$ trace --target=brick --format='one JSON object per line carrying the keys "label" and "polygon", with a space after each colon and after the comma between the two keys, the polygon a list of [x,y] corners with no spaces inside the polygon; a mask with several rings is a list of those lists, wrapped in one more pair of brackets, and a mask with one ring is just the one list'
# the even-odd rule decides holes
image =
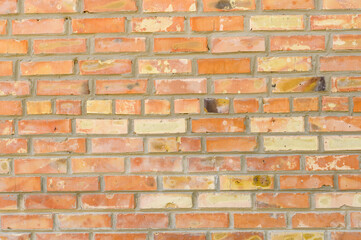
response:
{"label": "brick", "polygon": [[58,192],[68,192],[87,191],[98,191],[99,189],[99,181],[98,177],[48,177],[47,180],[47,190],[51,192],[55,191]]}
{"label": "brick", "polygon": [[[16,210],[18,208],[17,205],[18,200],[17,199],[17,195],[0,195],[0,209],[3,210]],[[2,237],[1,234],[0,237]]]}
{"label": "brick", "polygon": [[112,100],[88,100],[86,103],[86,110],[88,114],[112,114]]}
{"label": "brick", "polygon": [[320,232],[306,232],[302,231],[304,232],[284,232],[280,233],[276,232],[272,232],[271,235],[272,240],[284,240],[289,238],[297,240],[301,240],[309,238],[312,239],[317,239],[324,240],[324,233]]}
{"label": "brick", "polygon": [[133,172],[137,173],[148,172],[181,172],[183,168],[182,165],[182,158],[180,157],[135,157],[130,159],[130,171]]}
{"label": "brick", "polygon": [[15,175],[16,174],[42,174],[47,173],[49,174],[54,173],[52,174],[61,173],[66,173],[67,171],[67,163],[66,159],[62,158],[18,158],[13,160],[13,166]]}
{"label": "brick", "polygon": [[183,32],[184,30],[184,24],[185,18],[183,17],[141,17],[137,18],[133,18],[131,19],[132,27],[132,32]]}
{"label": "brick", "polygon": [[164,0],[156,2],[155,2],[151,0],[144,0],[143,3],[143,11],[148,13],[153,12],[193,12],[197,10],[197,4],[195,0],[186,0],[182,2],[173,1],[171,0]]}
{"label": "brick", "polygon": [[95,234],[95,240],[101,240],[105,239],[114,240],[146,240],[147,238],[147,234],[145,233],[99,233]]}
{"label": "brick", "polygon": [[210,152],[242,152],[253,151],[256,149],[257,145],[256,137],[207,137],[206,139],[207,151]]}
{"label": "brick", "polygon": [[29,214],[27,215],[2,215],[1,218],[1,227],[4,231],[6,229],[23,230],[51,230],[53,227],[53,218],[51,214]]}
{"label": "brick", "polygon": [[201,119],[193,119],[192,122],[192,132],[198,133],[217,132],[244,132],[245,130],[244,118],[203,118]]}
{"label": "brick", "polygon": [[143,150],[143,140],[140,138],[93,138],[91,141],[92,148],[92,152],[95,153],[117,153],[136,152],[142,152]]}
{"label": "brick", "polygon": [[264,145],[265,151],[314,151],[318,150],[318,138],[315,136],[267,136],[269,137],[264,137]]}
{"label": "brick", "polygon": [[319,189],[325,187],[333,188],[334,186],[333,176],[331,175],[303,175],[295,176],[287,175],[284,175],[280,176],[280,189]]}
{"label": "brick", "polygon": [[349,14],[351,15],[314,15],[310,16],[310,20],[311,30],[337,30],[356,29],[360,29],[361,27],[361,16],[359,15],[355,15]]}
{"label": "brick", "polygon": [[305,131],[304,126],[304,121],[303,117],[290,117],[286,118],[278,117],[264,117],[262,118],[253,118],[249,119],[251,120],[250,124],[251,132],[260,132],[264,133],[275,132],[303,132]]}
{"label": "brick", "polygon": [[105,187],[105,191],[152,191],[157,189],[157,185],[155,177],[151,176],[106,176],[104,177]]}
{"label": "brick", "polygon": [[233,78],[231,79],[218,79],[214,80],[214,93],[224,93],[222,94],[229,93],[238,94],[259,93],[265,93],[267,90],[266,78]]}
{"label": "brick", "polygon": [[77,0],[66,0],[68,1],[60,0],[54,0],[50,1],[42,0],[25,0],[24,3],[24,12],[27,13],[37,13],[35,14],[44,13],[69,13],[76,12],[76,10]]}
{"label": "brick", "polygon": [[339,189],[342,190],[357,190],[361,189],[361,176],[359,175],[339,175]]}
{"label": "brick", "polygon": [[290,99],[286,98],[264,98],[263,101],[263,109],[265,113],[285,113],[290,112]]}
{"label": "brick", "polygon": [[315,208],[321,209],[324,208],[341,208],[345,206],[348,207],[356,207],[356,208],[361,206],[361,202],[357,200],[361,197],[361,193],[316,193],[315,196],[314,200],[315,204]]}
{"label": "brick", "polygon": [[163,179],[163,188],[166,190],[210,190],[215,189],[215,185],[214,178],[213,176],[164,176]]}
{"label": "brick", "polygon": [[348,50],[361,49],[361,36],[359,35],[334,35],[333,38],[333,47],[331,47],[335,50]]}
{"label": "brick", "polygon": [[179,114],[195,114],[200,113],[200,103],[199,99],[175,99],[174,102],[174,113]]}
{"label": "brick", "polygon": [[252,98],[235,98],[233,102],[234,112],[237,113],[254,113],[259,111],[259,103],[258,99]]}
{"label": "brick", "polygon": [[198,206],[201,208],[251,208],[252,206],[251,195],[247,193],[200,193],[198,196]]}
{"label": "brick", "polygon": [[332,82],[332,86],[331,91],[334,92],[356,92],[361,91],[361,78],[359,77],[333,77],[331,78]]}
{"label": "brick", "polygon": [[306,98],[300,97],[298,98],[294,98],[293,101],[293,111],[297,112],[304,111],[318,111],[319,107],[318,106],[318,98],[316,97],[310,97]]}
{"label": "brick", "polygon": [[148,151],[153,153],[166,152],[199,152],[201,149],[201,139],[198,137],[170,137],[166,138],[149,138],[148,141]]}
{"label": "brick", "polygon": [[95,229],[99,229],[110,228],[111,226],[111,215],[109,214],[86,214],[82,215],[76,214],[60,214],[58,215],[59,225],[60,229],[90,229],[88,228]]}
{"label": "brick", "polygon": [[240,157],[230,157],[214,156],[212,157],[188,157],[188,171],[191,172],[212,172],[233,171],[240,171],[241,169],[241,162]]}
{"label": "brick", "polygon": [[320,71],[332,71],[330,72],[339,71],[360,71],[361,69],[359,65],[361,62],[361,57],[357,56],[331,56],[329,57],[321,57],[320,60]]}
{"label": "brick", "polygon": [[350,170],[354,170],[359,169],[359,165],[358,156],[356,155],[330,155],[326,156],[306,156],[305,158],[306,170],[309,171],[331,171]]}
{"label": "brick", "polygon": [[324,77],[302,77],[300,78],[272,78],[272,88],[273,86],[272,92],[277,93],[301,92],[322,92],[326,90],[326,82]]}
{"label": "brick", "polygon": [[159,228],[157,229],[167,228],[169,223],[168,215],[160,213],[156,214],[148,213],[144,213],[140,214],[118,214],[116,220],[117,218],[116,228],[121,229],[148,229],[150,228],[155,229]]}
{"label": "brick", "polygon": [[83,75],[99,75],[118,74],[122,74],[131,73],[132,71],[131,66],[132,68],[132,61],[127,59],[112,59],[108,60],[85,60],[79,61],[80,74]]}
{"label": "brick", "polygon": [[11,61],[0,61],[0,77],[5,76],[12,76],[13,74],[13,62]]}
{"label": "brick", "polygon": [[343,117],[310,117],[309,119],[309,123],[310,131],[313,132],[330,132],[341,131],[345,132],[350,131],[360,131],[361,129],[361,117],[353,116],[347,116]]}
{"label": "brick", "polygon": [[76,119],[76,132],[82,134],[126,134],[128,131],[128,120],[124,119],[122,120],[100,119]]}
{"label": "brick", "polygon": [[295,228],[334,228],[345,227],[345,216],[341,213],[296,213],[292,218],[292,227]]}
{"label": "brick", "polygon": [[112,158],[108,157],[88,157],[86,158],[72,158],[71,161],[71,168],[73,173],[86,173],[111,172],[124,172],[124,158],[120,157],[116,157]]}
{"label": "brick", "polygon": [[140,210],[141,209],[171,209],[175,208],[179,209],[190,208],[193,206],[192,199],[192,194],[184,193],[155,193],[153,194],[140,194],[139,203]]}
{"label": "brick", "polygon": [[207,0],[202,0],[203,2],[203,8],[205,12],[218,11],[236,11],[253,10],[256,8],[255,4],[255,0],[243,0],[227,1]]}
{"label": "brick", "polygon": [[44,61],[40,62],[41,61],[33,62],[22,62],[20,66],[21,70],[21,74],[25,76],[40,75],[59,75],[72,74],[73,72],[74,62],[70,60],[65,60],[67,61],[47,61],[49,62]]}
{"label": "brick", "polygon": [[157,60],[151,59],[139,59],[138,62],[138,70],[140,74],[180,74],[191,73],[192,71],[191,60],[187,59],[161,59]]}
{"label": "brick", "polygon": [[304,28],[304,19],[303,15],[260,15],[256,16],[251,16],[250,21],[250,30],[255,31],[270,31],[303,30]]}
{"label": "brick", "polygon": [[246,213],[244,214],[234,214],[234,227],[237,228],[282,228],[286,227],[286,217],[284,214],[280,213]]}
{"label": "brick", "polygon": [[349,107],[349,101],[347,97],[337,97],[326,96],[322,97],[322,111],[333,111],[344,112],[348,111]]}
{"label": "brick", "polygon": [[33,19],[13,20],[12,23],[12,33],[15,35],[21,35],[42,34],[60,34],[64,33],[65,28],[64,25],[65,21],[66,20],[58,18],[60,19]]}
{"label": "brick", "polygon": [[334,240],[356,240],[360,238],[361,236],[361,232],[332,232],[331,235],[331,239]]}
{"label": "brick", "polygon": [[9,115],[13,116],[18,115],[22,115],[23,111],[22,106],[22,102],[20,101],[0,101],[0,115]]}
{"label": "brick", "polygon": [[354,228],[361,228],[361,212],[351,212],[350,215],[351,223],[351,227]]}
{"label": "brick", "polygon": [[88,80],[56,80],[58,81],[50,80],[38,80],[37,83],[37,87],[36,91],[37,95],[43,96],[60,95],[84,95],[89,94]]}
{"label": "brick", "polygon": [[203,37],[195,37],[193,38],[155,38],[154,41],[154,47],[153,51],[157,53],[161,53],[192,52],[204,52],[208,51],[207,43],[207,39]]}
{"label": "brick", "polygon": [[204,112],[207,113],[218,113],[227,114],[229,113],[230,101],[228,98],[205,98],[204,101]]}
{"label": "brick", "polygon": [[292,10],[297,9],[315,9],[314,0],[296,0],[291,2],[286,0],[283,0],[275,2],[276,1],[270,0],[263,0],[262,2],[264,11],[265,10],[283,10],[288,9]]}
{"label": "brick", "polygon": [[[28,41],[26,40],[8,39],[1,39],[0,42],[0,54],[27,54],[28,50]],[[0,7],[1,9],[1,5]]]}
{"label": "brick", "polygon": [[82,209],[92,210],[103,209],[132,209],[135,207],[134,196],[133,194],[110,194],[106,193],[108,194],[85,194],[80,197]]}
{"label": "brick", "polygon": [[28,101],[26,102],[27,114],[32,115],[50,114],[52,113],[51,101]]}
{"label": "brick", "polygon": [[27,139],[15,138],[4,138],[0,139],[0,154],[19,154],[26,153],[28,152]]}
{"label": "brick", "polygon": [[340,0],[325,0],[323,3],[323,9],[357,9],[361,8],[361,3],[356,0],[348,0],[344,1]]}
{"label": "brick", "polygon": [[236,239],[243,240],[255,238],[255,239],[264,240],[264,234],[260,232],[215,232],[217,233],[212,233],[212,240],[217,240],[221,239],[228,240],[234,240]]}
{"label": "brick", "polygon": [[226,228],[230,225],[229,224],[228,214],[222,213],[192,213],[188,214],[176,214],[175,217],[175,227],[178,228],[186,229],[201,228]]}
{"label": "brick", "polygon": [[199,59],[197,60],[198,66],[198,74],[229,74],[244,73],[248,73],[251,71],[250,68],[250,59],[248,58],[215,58],[211,59]]}
{"label": "brick", "polygon": [[310,206],[309,195],[308,193],[258,193],[260,194],[256,194],[256,198],[255,203],[257,208],[264,209],[278,209],[299,208],[309,208]]}
{"label": "brick", "polygon": [[130,52],[145,52],[146,50],[146,38],[140,37],[142,38],[95,38],[95,42],[94,51],[96,52],[103,53],[109,53]]}
{"label": "brick", "polygon": [[88,12],[112,12],[131,11],[137,11],[136,1],[132,0],[84,0],[84,10]]}
{"label": "brick", "polygon": [[14,127],[13,120],[0,120],[0,135],[13,135],[14,133]]}
{"label": "brick", "polygon": [[7,25],[7,20],[0,20],[0,35],[5,35],[7,31],[6,29]]}
{"label": "brick", "polygon": [[354,106],[352,110],[354,111],[352,112],[361,112],[361,98],[357,97],[353,97],[353,100],[352,98]]}
{"label": "brick", "polygon": [[154,239],[157,240],[196,240],[205,240],[206,238],[205,234],[199,233],[155,233],[154,235]]}
{"label": "brick", "polygon": [[0,180],[0,192],[36,192],[41,191],[41,181],[40,177],[1,177]]}
{"label": "brick", "polygon": [[187,124],[185,120],[186,119],[137,119],[135,120],[134,121],[134,132],[137,134],[159,134],[180,133],[185,133],[187,128]]}
{"label": "brick", "polygon": [[209,32],[218,31],[243,31],[244,29],[244,17],[242,16],[206,16],[202,17],[191,17],[190,19],[190,23],[192,31],[200,32],[201,31],[211,31]]}
{"label": "brick", "polygon": [[312,70],[312,58],[310,57],[260,57],[256,60],[258,60],[258,71],[261,72],[296,72],[298,71],[303,72]]}
{"label": "brick", "polygon": [[203,94],[207,93],[207,79],[205,78],[201,78],[197,79],[165,79],[155,80],[155,83],[154,83],[156,94],[163,95],[185,94]]}
{"label": "brick", "polygon": [[247,190],[268,189],[273,189],[274,187],[274,180],[273,176],[269,175],[247,175],[239,176],[223,175],[221,176],[220,177],[220,189],[223,190]]}
{"label": "brick", "polygon": [[[5,0],[0,3],[0,14],[8,14],[17,13],[17,4],[18,0]],[[24,240],[26,240],[25,238]]]}
{"label": "brick", "polygon": [[[292,36],[272,36],[270,39],[270,47],[271,51],[321,51],[325,50],[325,36],[315,35],[306,35],[302,36],[294,35]],[[311,2],[311,0],[308,1]]]}
{"label": "brick", "polygon": [[53,119],[49,120],[20,120],[18,123],[18,130],[20,135],[42,134],[58,134],[71,133],[71,121],[68,119],[59,119],[54,120]]}
{"label": "brick", "polygon": [[76,19],[72,19],[72,27],[73,33],[82,34],[104,33],[120,33],[125,31],[125,18],[123,17],[121,18],[90,18]]}
{"label": "brick", "polygon": [[56,100],[56,114],[69,115],[81,115],[82,111],[81,106],[81,100]]}
{"label": "brick", "polygon": [[361,148],[361,137],[359,136],[325,136],[323,137],[324,141],[324,149],[327,151],[345,151],[360,150]]}
{"label": "brick", "polygon": [[24,198],[24,205],[26,209],[42,210],[59,209],[75,209],[77,200],[76,201],[76,196],[72,194],[38,194],[34,195],[25,195]]}
{"label": "brick", "polygon": [[214,53],[221,53],[242,52],[260,52],[265,51],[265,41],[264,37],[218,37],[216,38],[212,38],[212,45],[211,52]]}
{"label": "brick", "polygon": [[9,174],[11,172],[11,168],[10,163],[11,165],[11,159],[2,158],[4,159],[0,159],[0,166],[1,164],[0,173],[3,174]]}
{"label": "brick", "polygon": [[65,153],[63,152],[72,153],[85,153],[86,149],[85,140],[84,138],[72,138],[66,139],[58,138],[48,139],[44,138],[42,139],[34,139],[33,142],[34,153],[38,154],[53,153]]}
{"label": "brick", "polygon": [[87,233],[36,233],[35,235],[37,240],[44,240],[48,239],[57,240],[76,240],[74,239],[81,240],[86,240],[89,238],[89,234]]}
{"label": "brick", "polygon": [[247,169],[249,171],[285,171],[300,170],[300,158],[299,154],[294,156],[279,156],[265,157],[246,157]]}
{"label": "brick", "polygon": [[50,39],[48,40],[34,40],[33,43],[33,50],[35,54],[46,54],[77,53],[85,53],[87,49],[87,46],[86,39]]}
{"label": "brick", "polygon": [[0,96],[25,96],[30,94],[30,82],[28,81],[0,81]]}
{"label": "brick", "polygon": [[141,114],[141,100],[126,100],[122,99],[120,100],[116,100],[115,103],[115,114],[132,115],[137,115]]}
{"label": "brick", "polygon": [[170,102],[169,100],[161,99],[146,99],[144,102],[144,110],[145,114],[170,114]]}

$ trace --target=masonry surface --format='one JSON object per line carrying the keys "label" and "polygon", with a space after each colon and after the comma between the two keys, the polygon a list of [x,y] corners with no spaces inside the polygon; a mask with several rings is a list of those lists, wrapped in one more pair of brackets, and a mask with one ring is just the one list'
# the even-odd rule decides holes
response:
{"label": "masonry surface", "polygon": [[361,177],[360,168],[361,132],[361,0],[0,0],[0,239],[5,240],[361,240]]}

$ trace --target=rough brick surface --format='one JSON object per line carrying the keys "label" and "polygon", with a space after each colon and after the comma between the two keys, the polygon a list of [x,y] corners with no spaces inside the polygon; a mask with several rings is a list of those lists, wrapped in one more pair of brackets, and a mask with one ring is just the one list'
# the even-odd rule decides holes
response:
{"label": "rough brick surface", "polygon": [[0,0],[0,240],[361,240],[361,33],[361,0]]}

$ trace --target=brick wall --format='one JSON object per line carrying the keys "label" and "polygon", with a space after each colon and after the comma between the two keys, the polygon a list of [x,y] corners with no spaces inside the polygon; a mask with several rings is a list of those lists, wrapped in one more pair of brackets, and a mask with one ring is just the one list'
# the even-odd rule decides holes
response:
{"label": "brick wall", "polygon": [[361,240],[361,176],[360,172],[361,122],[361,4],[359,0],[0,0],[0,239],[11,240]]}

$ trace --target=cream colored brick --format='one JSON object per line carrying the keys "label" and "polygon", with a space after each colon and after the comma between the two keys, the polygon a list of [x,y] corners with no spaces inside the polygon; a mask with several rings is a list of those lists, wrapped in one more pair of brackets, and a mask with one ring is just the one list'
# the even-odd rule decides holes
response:
{"label": "cream colored brick", "polygon": [[255,31],[262,30],[303,30],[304,28],[304,24],[303,15],[260,15],[258,16],[251,16],[250,22],[250,26],[251,30]]}
{"label": "cream colored brick", "polygon": [[327,151],[333,151],[346,150],[344,151],[351,150],[361,150],[361,136],[324,136],[324,149]]}
{"label": "cream colored brick", "polygon": [[265,118],[251,118],[250,127],[251,125],[251,132],[303,132],[304,130],[304,121],[303,117],[271,117]]}
{"label": "cream colored brick", "polygon": [[200,193],[198,197],[198,206],[201,208],[248,208],[252,207],[252,203],[251,196],[249,193]]}
{"label": "cream colored brick", "polygon": [[141,209],[152,209],[171,208],[169,209],[176,208],[190,208],[193,206],[192,199],[192,194],[168,193],[158,193],[154,194],[141,194],[140,198],[139,205]]}
{"label": "cream colored brick", "polygon": [[340,208],[344,206],[351,207],[360,208],[361,206],[361,193],[350,193],[347,192],[343,193],[319,193],[315,194],[315,207],[318,208]]}
{"label": "cream colored brick", "polygon": [[182,133],[186,132],[186,120],[184,119],[138,119],[134,120],[134,132],[138,134],[156,134],[175,133]]}
{"label": "cream colored brick", "polygon": [[291,151],[289,150],[296,151],[314,151],[318,150],[318,140],[317,136],[266,136],[268,137],[264,137],[264,145],[265,151]]}
{"label": "cream colored brick", "polygon": [[87,113],[90,114],[111,114],[112,112],[112,101],[110,100],[88,100],[87,103]]}
{"label": "cream colored brick", "polygon": [[126,134],[128,130],[128,120],[124,119],[120,120],[104,119],[77,119],[76,122],[76,132],[78,133],[89,134]]}

